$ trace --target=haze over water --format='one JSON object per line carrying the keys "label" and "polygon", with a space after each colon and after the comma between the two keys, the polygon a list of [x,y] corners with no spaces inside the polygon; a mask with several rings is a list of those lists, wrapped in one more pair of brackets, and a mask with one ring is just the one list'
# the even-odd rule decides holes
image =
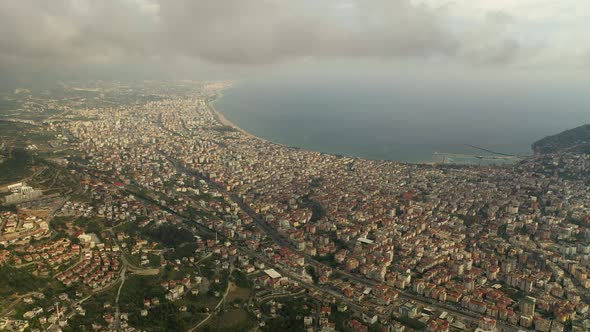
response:
{"label": "haze over water", "polygon": [[225,91],[223,97],[216,102],[217,109],[238,126],[251,133],[274,142],[311,150],[365,158],[417,162],[431,162],[434,152],[485,154],[464,145],[470,144],[505,153],[518,154],[531,154],[531,144],[538,139],[590,122],[590,97],[582,91],[550,83],[528,84],[525,89],[516,84],[503,84],[496,82],[467,82],[448,84],[430,81],[381,79],[377,80],[282,80],[242,82]]}

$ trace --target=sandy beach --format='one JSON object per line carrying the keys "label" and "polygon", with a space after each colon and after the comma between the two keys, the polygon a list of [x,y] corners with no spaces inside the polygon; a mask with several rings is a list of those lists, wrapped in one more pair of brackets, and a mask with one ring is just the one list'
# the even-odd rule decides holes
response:
{"label": "sandy beach", "polygon": [[208,106],[211,112],[215,115],[217,119],[222,125],[230,127],[240,132],[248,137],[258,139],[269,143],[276,144],[278,144],[273,142],[272,142],[260,137],[254,135],[244,130],[238,126],[236,125],[224,116],[222,112],[218,111],[212,104],[213,103],[207,103]]}

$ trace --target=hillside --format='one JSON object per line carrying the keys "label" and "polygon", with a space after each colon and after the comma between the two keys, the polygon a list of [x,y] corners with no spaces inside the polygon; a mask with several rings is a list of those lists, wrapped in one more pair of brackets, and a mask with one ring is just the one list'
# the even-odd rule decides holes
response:
{"label": "hillside", "polygon": [[590,123],[573,129],[567,130],[558,134],[546,137],[532,144],[532,149],[537,153],[550,153],[566,151],[584,154],[590,154]]}

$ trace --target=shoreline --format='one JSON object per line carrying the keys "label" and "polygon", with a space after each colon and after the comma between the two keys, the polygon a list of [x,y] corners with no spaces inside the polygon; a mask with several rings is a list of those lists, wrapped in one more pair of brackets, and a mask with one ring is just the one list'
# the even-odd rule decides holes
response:
{"label": "shoreline", "polygon": [[225,126],[230,127],[246,135],[247,136],[254,138],[254,137],[258,138],[260,138],[244,130],[236,125],[228,119],[223,114],[223,113],[218,110],[217,109],[212,103],[208,103],[208,106],[211,112],[215,115],[217,119],[220,124]]}
{"label": "shoreline", "polygon": [[[211,102],[207,102],[207,105],[210,111],[214,114],[218,121],[221,125],[230,127],[235,130],[243,134],[249,138],[260,140],[266,143],[277,145],[284,147],[290,147],[280,143],[273,142],[264,138],[255,135],[243,129],[235,124],[231,121],[220,111],[215,107],[214,103],[222,97],[221,95]],[[293,146],[289,148],[294,148]]]}
{"label": "shoreline", "polygon": [[[222,98],[223,94],[220,92],[218,96],[212,101],[206,103],[209,109],[221,125],[229,127],[245,135],[246,137],[259,140],[266,143],[294,149],[300,149],[312,152],[315,152],[332,155],[338,155],[338,154],[307,149],[291,146],[285,144],[274,142],[251,133],[238,126],[227,118],[222,112],[215,107],[214,103]],[[414,162],[395,160],[383,159],[369,159],[356,156],[344,155],[347,157],[356,159],[391,162],[400,164],[415,165],[425,165],[432,166],[442,164],[432,160],[430,161]],[[480,165],[478,167],[503,167],[507,165]],[[459,166],[473,166],[475,165],[459,164],[455,164]]]}
{"label": "shoreline", "polygon": [[[337,155],[337,154],[306,149],[297,147],[289,146],[284,144],[271,141],[255,135],[243,129],[235,124],[225,117],[222,112],[217,109],[213,104],[217,99],[215,101],[207,103],[209,109],[215,116],[220,124],[226,126],[230,127],[239,132],[250,138],[256,139],[271,144],[293,149],[297,149],[324,154],[331,155]],[[378,161],[391,162],[400,164],[429,165],[434,165],[434,162],[408,162],[395,160],[375,159],[369,159],[356,156],[350,156],[346,155],[345,157],[356,159]]]}

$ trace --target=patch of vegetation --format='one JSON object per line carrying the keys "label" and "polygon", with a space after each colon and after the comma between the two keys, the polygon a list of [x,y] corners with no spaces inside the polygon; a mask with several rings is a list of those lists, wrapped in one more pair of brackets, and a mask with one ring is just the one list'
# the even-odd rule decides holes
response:
{"label": "patch of vegetation", "polygon": [[9,121],[4,121],[0,120],[0,141],[4,141],[14,143],[11,146],[22,148],[29,144],[35,144],[40,148],[48,146],[48,141],[54,139],[56,133],[49,130],[43,127],[39,127],[24,123]]}
{"label": "patch of vegetation", "polygon": [[247,312],[242,309],[233,309],[224,312],[217,316],[211,319],[207,324],[201,331],[225,331],[230,332],[249,331],[253,327],[254,323],[250,317]]}
{"label": "patch of vegetation", "polygon": [[325,217],[326,213],[326,211],[324,207],[318,202],[313,200],[308,196],[310,195],[306,195],[302,197],[301,201],[303,206],[305,207],[309,207],[312,211],[312,217],[310,218],[310,222],[315,222]]}
{"label": "patch of vegetation", "polygon": [[51,221],[51,226],[55,231],[59,233],[62,232],[66,232],[69,230],[67,224],[72,221],[72,217],[62,216],[57,216],[59,217],[54,217]]}
{"label": "patch of vegetation", "polygon": [[312,266],[309,265],[305,267],[306,272],[312,277],[314,284],[317,284],[319,279],[316,269]]}
{"label": "patch of vegetation", "polygon": [[191,320],[191,314],[183,315],[179,312],[179,308],[173,303],[165,301],[154,308],[150,309],[147,317],[142,317],[137,313],[130,315],[129,320],[130,325],[146,331],[186,331],[190,325],[186,322]]}
{"label": "patch of vegetation", "polygon": [[221,133],[232,132],[237,132],[238,130],[230,126],[215,126],[217,127],[213,127],[213,130],[217,131]]}
{"label": "patch of vegetation", "polygon": [[101,224],[96,220],[93,220],[86,223],[85,228],[86,232],[89,233],[94,233],[98,235],[100,234],[103,228]]}
{"label": "patch of vegetation", "polygon": [[197,200],[203,200],[207,202],[211,201],[213,198],[214,197],[210,194],[208,193],[204,193],[199,195],[194,195],[194,198]]}
{"label": "patch of vegetation", "polygon": [[303,321],[302,317],[311,315],[312,311],[311,309],[316,305],[312,303],[308,303],[304,298],[295,298],[291,299],[285,300],[281,309],[277,310],[277,317],[266,321],[266,325],[260,330],[265,331],[300,331],[304,330]]}
{"label": "patch of vegetation", "polygon": [[69,326],[63,328],[63,332],[94,331],[91,324],[96,322],[104,326],[107,324],[102,317],[106,312],[113,312],[115,309],[105,309],[103,305],[108,304],[114,306],[119,283],[105,291],[95,294],[82,304],[82,306],[86,312],[84,316],[78,315],[73,316],[68,322]]}
{"label": "patch of vegetation", "polygon": [[[224,293],[228,286],[229,277],[229,273],[224,272],[226,271],[222,271],[214,277],[218,277],[220,282],[216,283],[214,282],[210,284],[210,287],[208,295],[213,296],[215,296],[215,292],[219,292],[220,294]],[[209,279],[213,279],[213,277],[209,278],[208,276]]]}
{"label": "patch of vegetation", "polygon": [[483,223],[483,219],[479,216],[465,215],[464,215],[461,214],[456,216],[458,217],[464,221],[464,225],[467,227],[470,227],[474,225],[480,225]]}
{"label": "patch of vegetation", "polygon": [[395,320],[415,330],[420,331],[425,329],[426,325],[418,320],[407,317],[394,317],[394,321]]}
{"label": "patch of vegetation", "polygon": [[[156,276],[144,276],[132,275],[127,280],[122,290],[120,298],[120,306],[122,312],[129,312],[129,321],[130,325],[146,331],[184,331],[188,329],[202,318],[200,315],[204,311],[202,307],[198,305],[200,301],[193,301],[189,299],[190,295],[185,296],[185,299],[174,302],[167,301],[164,297],[166,291],[159,285],[160,278]],[[141,318],[140,311],[143,307],[143,300],[147,298],[151,298],[157,297],[161,300],[160,305],[148,309],[148,316]],[[179,308],[186,305],[187,312],[181,312]]]}
{"label": "patch of vegetation", "polygon": [[311,181],[310,182],[310,187],[315,188],[316,188],[320,187],[323,183],[323,178],[321,177],[313,177]]}
{"label": "patch of vegetation", "polygon": [[244,272],[237,270],[232,271],[232,276],[236,285],[241,288],[250,288],[252,285],[251,281],[250,281],[247,276]]}
{"label": "patch of vegetation", "polygon": [[166,252],[165,257],[170,260],[180,259],[184,257],[191,257],[195,255],[195,251],[197,247],[196,243],[188,243],[186,244],[181,246],[175,247],[173,251],[170,251]]}
{"label": "patch of vegetation", "polygon": [[121,291],[120,300],[120,307],[122,311],[130,311],[138,310],[143,307],[143,301],[147,298],[159,297],[162,302],[166,293],[165,289],[160,286],[160,279],[156,276],[151,276],[129,275],[127,278]]}
{"label": "patch of vegetation", "polygon": [[20,137],[30,129],[34,128],[34,126],[27,124],[18,122],[6,121],[0,120],[0,138],[13,139]]}
{"label": "patch of vegetation", "polygon": [[559,134],[546,137],[532,144],[532,148],[535,152],[542,153],[552,153],[566,151],[583,154],[590,154],[590,123],[573,129],[567,130]]}
{"label": "patch of vegetation", "polygon": [[2,266],[0,269],[0,276],[2,276],[2,281],[0,284],[0,297],[5,298],[16,293],[22,294],[34,291],[41,291],[47,284],[47,280],[40,278],[34,276],[25,270],[15,268],[8,266]]}
{"label": "patch of vegetation", "polygon": [[158,267],[161,265],[161,261],[160,256],[156,254],[150,253],[149,255],[148,253],[148,258],[149,262],[147,267]]}
{"label": "patch of vegetation", "polygon": [[321,256],[314,256],[314,259],[319,262],[327,265],[332,267],[336,267],[339,265],[338,264],[335,260],[334,254],[327,254],[329,255]]}
{"label": "patch of vegetation", "polygon": [[200,218],[208,220],[214,218],[213,214],[209,212],[202,209],[198,209],[191,206],[191,207],[188,208],[188,217],[191,219],[198,219]]}
{"label": "patch of vegetation", "polygon": [[18,109],[22,104],[22,102],[15,100],[2,99],[1,101],[0,99],[0,111],[5,111]]}
{"label": "patch of vegetation", "polygon": [[16,205],[10,204],[12,205],[0,206],[0,213],[3,212],[11,212],[15,213],[17,212],[17,208]]}
{"label": "patch of vegetation", "polygon": [[7,158],[4,163],[0,163],[0,185],[4,184],[8,184],[13,182],[17,182],[23,178],[31,175],[32,171],[31,170],[32,162],[31,155],[25,150],[20,148],[16,148],[9,152],[4,152],[4,157]]}
{"label": "patch of vegetation", "polygon": [[35,109],[16,109],[8,109],[2,112],[5,117],[18,119],[23,120],[42,121],[52,116],[62,113],[62,111],[54,109],[37,108]]}
{"label": "patch of vegetation", "polygon": [[192,233],[185,230],[176,226],[168,224],[164,224],[147,230],[147,235],[157,241],[162,243],[167,246],[174,247],[178,247],[180,244],[193,241],[193,237]]}

